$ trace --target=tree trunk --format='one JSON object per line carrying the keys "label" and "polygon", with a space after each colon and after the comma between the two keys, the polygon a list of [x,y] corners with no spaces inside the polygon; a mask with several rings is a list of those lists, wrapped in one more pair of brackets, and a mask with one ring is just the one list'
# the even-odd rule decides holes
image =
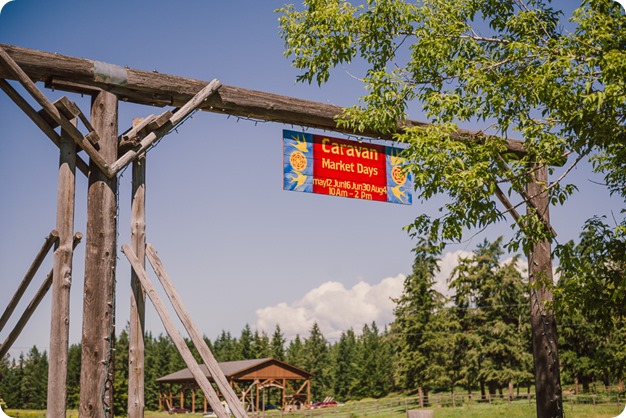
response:
{"label": "tree trunk", "polygon": [[[553,279],[552,269],[551,246],[549,241],[546,240],[536,243],[528,255],[529,275],[531,291],[531,320],[535,377],[536,406],[538,418],[563,418],[562,391],[560,380],[559,360],[557,346],[558,339],[555,315],[546,304],[552,301],[552,294],[549,288]],[[545,191],[548,180],[547,168],[536,164],[533,168],[533,181],[527,185],[527,191],[537,209],[541,213],[545,220],[549,222],[549,203],[548,196]],[[536,210],[529,204],[527,212],[532,213]]]}

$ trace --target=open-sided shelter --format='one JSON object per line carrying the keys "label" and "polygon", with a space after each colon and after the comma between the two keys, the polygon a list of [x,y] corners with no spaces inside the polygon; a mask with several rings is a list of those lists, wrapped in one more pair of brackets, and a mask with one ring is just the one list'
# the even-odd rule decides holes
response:
{"label": "open-sided shelter", "polygon": [[[219,366],[229,383],[245,405],[257,411],[264,409],[269,400],[268,390],[278,389],[280,393],[280,407],[284,410],[310,404],[310,381],[312,374],[289,364],[273,358],[220,362]],[[157,379],[161,386],[159,392],[159,404],[162,409],[165,405],[170,409],[173,405],[173,386],[177,386],[179,390],[178,398],[181,407],[185,406],[185,391],[191,392],[191,409],[194,413],[196,409],[196,392],[199,388],[189,368],[185,368]],[[202,363],[201,368],[207,378],[213,379],[207,367]],[[205,412],[207,409],[206,399],[203,406]]]}

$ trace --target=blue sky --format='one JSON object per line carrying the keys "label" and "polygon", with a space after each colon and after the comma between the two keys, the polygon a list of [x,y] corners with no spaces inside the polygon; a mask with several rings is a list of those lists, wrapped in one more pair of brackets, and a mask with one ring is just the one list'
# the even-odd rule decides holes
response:
{"label": "blue sky", "polygon": [[[380,327],[392,320],[392,304],[388,298],[401,292],[403,275],[411,272],[413,243],[402,228],[423,212],[435,214],[438,202],[414,202],[412,206],[389,204],[282,191],[282,129],[301,130],[300,126],[264,123],[200,112],[148,153],[147,240],[158,250],[168,272],[200,329],[212,340],[224,329],[236,336],[246,324],[270,334],[278,322],[288,338],[297,333],[306,336],[314,320],[330,340],[349,327],[360,329],[364,323],[375,320]],[[352,74],[359,75],[359,67],[338,68],[325,86],[295,84],[297,72],[283,54],[275,9],[284,5],[284,0],[242,1],[190,0],[174,2],[154,0],[92,2],[86,1],[15,0],[7,4],[0,13],[0,42],[12,45],[204,80],[219,79],[221,83],[344,106],[354,105],[365,90]],[[6,305],[55,221],[58,150],[4,94],[0,92],[0,284],[0,308]],[[561,241],[576,238],[583,221],[594,214],[608,214],[621,208],[621,202],[610,199],[604,188],[588,180],[595,179],[584,166],[571,173],[582,191],[564,207],[552,210],[552,220]],[[35,345],[47,350],[50,304],[48,296],[15,344],[14,354]],[[71,313],[71,342],[80,341],[84,243],[75,252]],[[120,330],[128,321],[129,264],[121,252],[118,259],[117,325]],[[120,179],[119,245],[130,242],[130,192],[131,174],[129,169]],[[508,224],[494,226],[460,245],[451,246],[444,258],[446,272],[460,251],[470,251],[483,239],[511,233]],[[127,129],[134,118],[162,112],[159,108],[120,103],[120,133]],[[86,178],[77,175],[76,231],[85,232]],[[147,326],[155,335],[164,331],[155,313],[148,308]],[[31,286],[35,290],[51,266],[50,255]],[[66,93],[88,114],[89,98]],[[44,90],[51,100],[64,94]],[[420,113],[410,114],[411,119],[424,119]],[[7,328],[0,335],[2,341],[7,334]]]}

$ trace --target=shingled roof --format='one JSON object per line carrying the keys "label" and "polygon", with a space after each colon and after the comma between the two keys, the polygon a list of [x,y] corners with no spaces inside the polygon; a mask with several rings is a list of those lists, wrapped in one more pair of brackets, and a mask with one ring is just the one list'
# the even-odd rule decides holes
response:
{"label": "shingled roof", "polygon": [[[262,359],[243,360],[224,362],[220,362],[218,365],[228,380],[252,380],[256,378],[276,378],[292,380],[306,380],[314,376],[310,373],[276,359],[272,358],[264,358]],[[156,381],[162,383],[185,383],[194,381],[193,375],[189,369],[185,368],[176,372],[157,378]],[[205,376],[210,378],[211,376],[206,365],[202,364],[200,366]]]}

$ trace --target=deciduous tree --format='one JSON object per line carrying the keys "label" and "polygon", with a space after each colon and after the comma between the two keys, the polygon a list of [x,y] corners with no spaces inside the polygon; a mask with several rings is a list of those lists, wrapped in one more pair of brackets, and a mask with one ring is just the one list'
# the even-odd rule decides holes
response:
{"label": "deciduous tree", "polygon": [[[421,214],[409,228],[413,233],[445,241],[459,241],[467,228],[480,228],[504,219],[506,212],[497,205],[494,194],[506,202],[505,196],[516,196],[520,205],[535,197],[526,193],[526,185],[535,182],[536,171],[546,167],[564,165],[553,182],[537,182],[539,193],[547,193],[551,204],[562,205],[577,188],[565,180],[574,166],[589,158],[597,172],[603,174],[609,190],[626,198],[626,48],[626,16],[613,0],[583,0],[568,22],[545,0],[422,0],[416,3],[400,0],[369,0],[353,4],[345,0],[304,0],[302,12],[289,4],[280,10],[281,35],[294,66],[301,70],[298,81],[325,83],[336,65],[346,66],[359,58],[361,65],[355,68],[367,91],[360,105],[348,109],[338,123],[358,131],[401,132],[395,138],[407,144],[408,170],[412,171],[419,201],[443,194],[448,197],[439,215]],[[548,363],[540,351],[536,340],[537,413],[541,417],[563,416],[557,348],[553,343]],[[555,238],[543,210],[537,212],[532,205],[527,213],[516,218],[517,236],[509,245],[522,246],[528,255],[536,244]],[[410,107],[421,106],[432,125],[402,126]],[[512,155],[504,137],[517,135],[523,140],[525,153]],[[546,339],[557,339],[552,319]],[[542,289],[540,305],[552,296]],[[460,124],[474,129],[474,134],[457,129]],[[551,277],[551,271],[544,271],[545,278]],[[551,314],[542,306],[537,307],[544,313]]]}

